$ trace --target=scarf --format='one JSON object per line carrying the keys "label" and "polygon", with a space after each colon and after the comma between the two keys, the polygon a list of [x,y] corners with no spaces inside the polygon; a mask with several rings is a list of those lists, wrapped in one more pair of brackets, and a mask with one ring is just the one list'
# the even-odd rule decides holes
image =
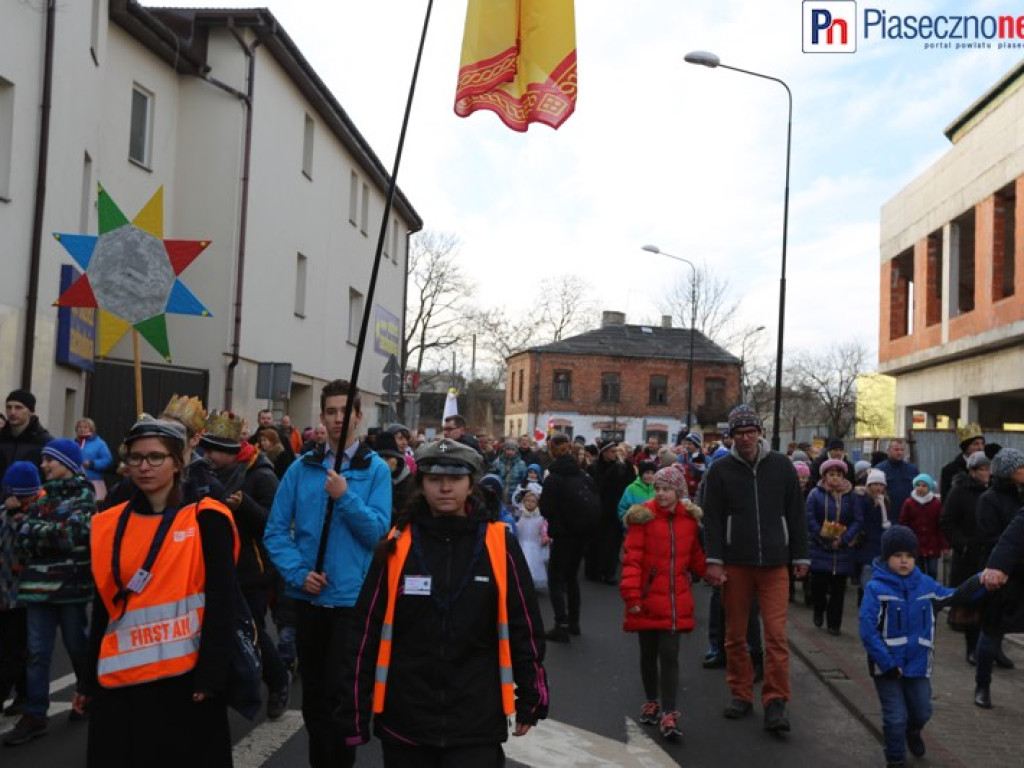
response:
{"label": "scarf", "polygon": [[920,496],[915,492],[911,494],[911,498],[917,502],[922,505],[928,504],[930,502],[935,498],[934,492],[930,491],[926,495]]}

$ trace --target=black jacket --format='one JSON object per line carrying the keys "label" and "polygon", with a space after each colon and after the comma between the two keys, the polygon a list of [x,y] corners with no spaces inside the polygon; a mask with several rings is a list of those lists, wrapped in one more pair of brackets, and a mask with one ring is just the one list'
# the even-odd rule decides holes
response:
{"label": "black jacket", "polygon": [[[380,738],[427,746],[455,746],[504,743],[508,735],[507,719],[502,710],[498,664],[496,588],[486,548],[478,537],[480,526],[486,524],[487,514],[475,503],[469,517],[433,517],[422,503],[412,513],[414,542],[402,571],[407,576],[430,576],[430,596],[400,593],[395,611],[391,657],[383,712],[374,717],[374,733]],[[342,697],[336,712],[341,733],[347,738],[368,742],[375,668],[387,598],[387,544],[382,542],[368,573],[355,610],[343,672]],[[542,663],[545,649],[542,622],[528,568],[515,537],[506,531],[509,629],[518,722],[533,724],[547,715],[548,698],[546,677]]]}
{"label": "black jacket", "polygon": [[618,511],[618,505],[624,491],[636,478],[636,474],[631,466],[620,461],[606,461],[600,456],[586,469],[597,486],[602,505],[602,521],[613,521],[619,526]]}
{"label": "black jacket", "polygon": [[569,454],[555,459],[549,467],[549,473],[544,483],[539,505],[540,511],[548,523],[548,533],[551,538],[556,539],[560,536],[574,536],[579,527],[566,522],[567,518],[579,517],[585,513],[577,508],[580,495],[579,485],[590,481],[586,473]]}
{"label": "black jacket", "polygon": [[1010,578],[1000,590],[989,594],[989,604],[985,613],[985,626],[1004,633],[1024,631],[1024,512],[1015,515],[998,540],[987,562],[987,567],[997,569],[1007,574]]}
{"label": "black jacket", "polygon": [[988,487],[966,474],[961,481],[954,484],[948,495],[944,497],[940,521],[940,526],[952,550],[952,567],[950,577],[950,586],[957,586],[979,570],[984,564],[984,554],[986,550],[980,539],[977,523],[977,513],[978,501]]}
{"label": "black jacket", "polygon": [[940,475],[939,492],[940,497],[944,498],[950,491],[957,476],[963,474],[967,474],[968,469],[966,462],[966,457],[961,453],[956,456],[951,462],[942,467]]}
{"label": "black jacket", "polygon": [[808,563],[808,528],[804,508],[804,499],[793,464],[785,455],[769,449],[767,441],[762,438],[759,442],[758,460],[752,465],[741,458],[734,447],[729,454],[714,461],[705,474],[703,496],[704,521],[708,561],[712,563],[763,566],[773,566]]}
{"label": "black jacket", "polygon": [[977,528],[980,542],[986,555],[990,553],[1003,532],[1024,504],[1024,498],[1019,487],[1009,478],[993,477],[989,488],[979,498],[977,509]]}
{"label": "black jacket", "polygon": [[233,513],[240,539],[240,551],[236,567],[238,581],[243,591],[251,591],[267,588],[273,583],[275,571],[263,544],[263,534],[279,483],[272,464],[263,454],[257,452],[251,462],[244,465],[238,464],[214,470],[214,475],[224,486],[225,498],[231,496],[235,491],[242,490],[242,500]]}
{"label": "black jacket", "polygon": [[5,423],[0,432],[0,479],[11,464],[17,461],[28,461],[39,467],[42,449],[53,437],[40,423],[38,417],[33,414],[27,426],[19,435],[15,436],[9,423]]}

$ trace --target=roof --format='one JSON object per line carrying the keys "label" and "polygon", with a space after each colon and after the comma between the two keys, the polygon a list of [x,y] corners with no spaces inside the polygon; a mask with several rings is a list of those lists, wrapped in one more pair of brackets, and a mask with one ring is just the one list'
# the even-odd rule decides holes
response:
{"label": "roof", "polygon": [[[595,330],[548,344],[528,348],[526,352],[554,353],[570,355],[604,356],[688,361],[690,356],[691,329],[667,328],[656,326],[618,324],[609,324]],[[742,361],[698,331],[693,331],[693,359],[699,362],[741,365]]]}
{"label": "roof", "polygon": [[942,133],[954,144],[978,122],[996,106],[1021,87],[1024,81],[1021,77],[1024,72],[1024,60],[1022,60],[955,119]]}
{"label": "roof", "polygon": [[[143,7],[137,0],[110,0],[110,18],[180,73],[204,78],[212,72],[206,61],[206,28],[221,27],[233,30],[247,27],[255,30],[256,36],[277,61],[370,178],[383,190],[390,185],[390,174],[332,93],[270,11],[264,8],[216,9]],[[395,211],[405,218],[413,232],[423,229],[423,221],[401,189],[396,187],[394,203]]]}

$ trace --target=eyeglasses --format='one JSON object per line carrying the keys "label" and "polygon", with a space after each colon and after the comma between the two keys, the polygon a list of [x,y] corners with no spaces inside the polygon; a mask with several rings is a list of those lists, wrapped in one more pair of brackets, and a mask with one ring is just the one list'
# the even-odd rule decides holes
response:
{"label": "eyeglasses", "polygon": [[755,428],[751,428],[747,429],[743,429],[737,430],[731,432],[731,436],[735,439],[735,438],[744,439],[754,436],[758,435],[759,431]]}
{"label": "eyeglasses", "polygon": [[126,465],[130,467],[139,467],[144,461],[154,468],[160,467],[171,454],[162,452],[152,452],[147,454],[137,453],[128,453],[124,460]]}

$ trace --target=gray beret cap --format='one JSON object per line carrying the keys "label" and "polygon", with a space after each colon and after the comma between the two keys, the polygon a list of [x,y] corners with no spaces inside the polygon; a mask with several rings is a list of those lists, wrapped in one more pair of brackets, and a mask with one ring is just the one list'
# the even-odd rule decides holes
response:
{"label": "gray beret cap", "polygon": [[460,442],[446,438],[442,438],[422,445],[415,453],[418,474],[474,475],[480,471],[482,463],[482,458],[479,453],[472,448]]}

